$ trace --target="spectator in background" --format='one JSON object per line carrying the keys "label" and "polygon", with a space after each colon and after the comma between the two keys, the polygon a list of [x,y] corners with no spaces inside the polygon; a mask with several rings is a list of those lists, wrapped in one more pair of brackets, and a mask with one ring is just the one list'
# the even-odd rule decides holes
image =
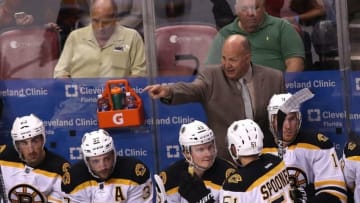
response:
{"label": "spectator in background", "polygon": [[133,29],[125,27],[117,23],[117,8],[114,0],[94,0],[91,9],[91,24],[85,27],[72,31],[66,41],[63,51],[55,68],[54,73],[54,78],[72,78],[115,77],[146,76],[146,72],[145,55],[143,39],[137,31]]}
{"label": "spectator in background", "polygon": [[179,132],[179,143],[181,147],[184,158],[176,162],[164,170],[159,174],[162,181],[157,182],[157,184],[164,188],[163,194],[157,194],[162,196],[162,202],[188,202],[192,203],[199,202],[219,202],[219,190],[223,182],[227,177],[230,174],[236,170],[233,165],[226,161],[217,157],[217,151],[213,132],[207,125],[200,121],[196,120],[190,123],[182,125]]}
{"label": "spectator in background", "polygon": [[39,118],[32,114],[30,115],[16,118],[11,129],[11,135],[13,143],[13,146],[0,146],[0,167],[2,173],[0,178],[3,178],[3,186],[9,202],[39,202],[43,203],[48,202],[62,202],[63,198],[61,187],[61,181],[65,182],[69,181],[69,172],[68,172],[70,165],[65,159],[45,148],[46,139],[45,128],[43,122]]}
{"label": "spectator in background", "polygon": [[86,2],[86,0],[61,0],[61,4],[59,14],[57,19],[57,23],[61,29],[60,35],[61,39],[61,49],[62,49],[68,36],[71,32],[72,31],[83,26],[80,26],[80,18],[85,12],[84,8],[80,7],[83,3],[81,2]]}
{"label": "spectator in background", "polygon": [[281,10],[283,6],[285,0],[265,0],[265,8],[268,14],[272,16],[279,17],[281,17],[280,12],[281,14]]}
{"label": "spectator in background", "polygon": [[[315,21],[319,18],[323,18],[325,15],[332,20],[336,20],[335,19],[333,0],[304,0],[306,1],[298,0],[265,0],[265,9],[268,14],[275,17],[284,18],[288,20],[289,22],[297,24],[302,23],[306,24],[311,23],[307,21]],[[219,28],[221,28],[230,23],[234,20],[236,16],[232,12],[231,8],[227,2],[222,0],[210,0],[213,4],[213,10],[215,21]]]}
{"label": "spectator in background", "polygon": [[[139,32],[142,27],[143,27],[142,22],[143,24],[142,17],[142,1],[140,0],[114,0],[115,3],[117,7],[117,13],[116,17],[117,17],[120,24],[129,28],[137,29]],[[83,13],[80,19],[80,24],[85,26],[89,24],[91,20],[90,17],[90,10],[91,0],[81,0],[83,1],[79,1],[79,7],[86,13]]]}
{"label": "spectator in background", "polygon": [[281,14],[281,17],[288,20],[290,22],[296,24],[309,25],[313,25],[321,18],[325,17],[326,13],[326,8],[324,3],[323,0],[288,0]]}
{"label": "spectator in background", "polygon": [[[236,17],[233,13],[227,1],[219,0],[211,0],[213,3],[213,9],[212,9],[217,27],[220,29],[225,26],[231,23]],[[286,0],[265,0],[265,9],[268,14],[272,16],[279,17],[280,19],[281,15],[281,9],[283,8],[284,2]],[[302,37],[303,37],[303,33],[300,26],[297,24],[291,24],[300,35]]]}
{"label": "spectator in background", "polygon": [[0,29],[1,29],[18,25],[44,25],[49,28],[59,29],[56,23],[57,16],[60,8],[60,0],[4,0],[0,6]]}
{"label": "spectator in background", "polygon": [[292,25],[281,19],[268,15],[265,11],[265,0],[237,0],[235,6],[238,17],[230,24],[222,28],[216,36],[208,54],[206,64],[220,64],[221,48],[226,38],[233,34],[240,34],[247,37],[250,42],[252,54],[251,61],[257,64],[266,66],[283,71],[292,72],[304,71],[304,47],[302,39],[300,36],[292,26]]}
{"label": "spectator in background", "polygon": [[[336,22],[336,15],[335,0],[323,0],[324,2],[324,3],[326,10],[326,19],[329,20]],[[348,7],[350,6],[349,4]]]}
{"label": "spectator in background", "polygon": [[[226,0],[210,0],[213,4],[212,12],[213,12],[216,24],[219,29],[220,29],[228,24],[230,24],[236,17],[231,8]],[[266,12],[270,15],[277,17],[281,17],[280,13],[283,6],[285,0],[265,0],[265,6]]]}
{"label": "spectator in background", "polygon": [[70,170],[70,181],[62,185],[62,189],[71,203],[109,202],[122,202],[131,203],[136,202],[149,203],[153,202],[153,190],[150,176],[150,172],[147,166],[139,160],[129,157],[123,157],[117,156],[116,151],[112,137],[104,130],[99,130],[85,133],[82,139],[81,149],[83,156],[83,160],[72,166]]}
{"label": "spectator in background", "polygon": [[121,25],[135,29],[143,28],[142,27],[143,22],[142,19],[142,1],[136,0],[117,0],[118,12],[119,21]]}
{"label": "spectator in background", "polygon": [[[231,160],[225,144],[227,128],[234,121],[252,117],[261,126],[263,131],[268,132],[268,127],[266,106],[271,97],[275,93],[280,93],[285,91],[283,74],[281,71],[270,68],[257,65],[250,62],[251,54],[249,41],[243,35],[231,35],[225,40],[222,50],[221,63],[221,67],[210,67],[201,69],[195,80],[189,83],[185,83],[181,82],[169,85],[164,85],[156,84],[145,87],[143,91],[148,91],[150,95],[153,99],[160,99],[167,104],[180,104],[194,102],[200,102],[204,109],[207,116],[208,125],[214,131],[219,157]],[[273,142],[272,136],[266,136],[267,141]],[[248,90],[247,95],[245,90]]]}
{"label": "spectator in background", "polygon": [[335,21],[335,13],[332,0],[266,0],[266,9],[269,14],[278,17],[288,20],[298,32],[302,37],[304,42],[305,56],[305,66],[307,70],[312,69],[313,65],[313,55],[315,55],[315,51],[312,50],[311,36],[312,30],[312,26],[321,20],[326,18],[330,20]]}
{"label": "spectator in background", "polygon": [[[213,3],[213,9],[212,9],[217,27],[220,29],[226,25],[231,23],[236,17],[237,16],[233,14],[231,9],[227,1],[219,0],[211,0]],[[281,18],[281,12],[284,5],[285,0],[265,0],[265,9],[266,11],[269,15]],[[293,26],[299,34],[303,37],[303,34],[301,29],[299,25],[297,24],[292,24]]]}
{"label": "spectator in background", "polygon": [[230,23],[234,20],[236,16],[234,15],[232,10],[231,8],[226,0],[210,0],[213,4],[212,10],[217,28],[220,29]]}
{"label": "spectator in background", "polygon": [[[313,50],[313,46],[317,45],[321,45],[322,40],[316,41],[312,40],[313,27],[322,20],[325,20],[327,16],[326,17],[327,10],[329,14],[333,8],[325,5],[325,0],[287,0],[281,13],[282,18],[286,19],[291,23],[300,27],[302,31],[304,43],[306,58],[307,69],[313,69],[313,62],[317,60],[318,56],[316,54],[318,51],[318,49]],[[319,55],[322,53],[318,53]],[[331,18],[331,16],[328,17]]]}

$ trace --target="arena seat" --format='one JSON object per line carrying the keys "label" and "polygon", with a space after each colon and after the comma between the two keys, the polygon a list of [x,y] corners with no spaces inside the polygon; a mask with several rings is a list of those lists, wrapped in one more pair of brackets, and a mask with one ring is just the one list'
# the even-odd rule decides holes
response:
{"label": "arena seat", "polygon": [[17,27],[11,29],[7,29],[0,34],[0,79],[28,79],[49,78],[53,78],[53,71],[60,54],[60,43],[59,34],[55,31],[49,30],[42,27],[25,27],[21,28]]}
{"label": "arena seat", "polygon": [[177,76],[192,75],[196,74],[198,69],[203,65],[209,49],[218,30],[213,26],[209,25],[187,24],[182,24],[180,25],[169,25],[157,28],[155,32],[156,38],[156,51],[158,67],[158,75],[163,76]]}

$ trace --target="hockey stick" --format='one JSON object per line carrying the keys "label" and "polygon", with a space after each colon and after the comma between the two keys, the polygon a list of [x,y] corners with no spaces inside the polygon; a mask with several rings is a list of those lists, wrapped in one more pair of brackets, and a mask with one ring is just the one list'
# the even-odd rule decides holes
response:
{"label": "hockey stick", "polygon": [[307,88],[305,88],[300,90],[295,93],[287,100],[281,105],[277,113],[277,125],[278,153],[279,157],[282,159],[284,154],[283,135],[283,124],[287,114],[291,112],[292,109],[297,108],[304,102],[314,97],[314,94]]}
{"label": "hockey stick", "polygon": [[167,202],[166,198],[166,194],[164,185],[162,180],[159,175],[155,174],[154,176],[155,184],[155,188],[157,193],[156,196],[156,203],[165,203]]}
{"label": "hockey stick", "polygon": [[314,97],[314,94],[307,88],[303,88],[295,93],[286,101],[284,103],[280,108],[281,111],[287,114],[288,113],[293,109],[300,105],[306,101]]}

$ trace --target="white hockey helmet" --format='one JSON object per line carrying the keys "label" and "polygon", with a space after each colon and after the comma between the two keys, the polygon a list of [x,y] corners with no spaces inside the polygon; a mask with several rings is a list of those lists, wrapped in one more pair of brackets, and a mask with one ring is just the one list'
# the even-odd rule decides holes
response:
{"label": "white hockey helmet", "polygon": [[214,141],[214,134],[213,132],[207,125],[200,121],[196,120],[193,120],[195,121],[185,124],[183,124],[180,129],[179,136],[179,142],[183,151],[189,152],[190,151],[190,147],[194,145],[204,144],[209,142]]}
{"label": "white hockey helmet", "polygon": [[[272,115],[276,115],[281,106],[293,95],[290,93],[284,93],[282,94],[274,94],[271,98],[269,103],[267,107],[268,113],[268,117],[270,129],[273,134],[275,132],[272,125],[272,119],[275,117]],[[297,112],[299,121],[299,127],[297,128],[300,128],[302,119],[300,107],[299,105],[295,105],[290,111],[291,112]]]}
{"label": "white hockey helmet", "polygon": [[[264,136],[262,131],[257,123],[250,119],[243,119],[245,120],[234,121],[229,127],[227,131],[227,138],[228,148],[229,152],[234,160],[235,162],[241,156],[246,156],[260,154],[263,148],[263,140]],[[232,144],[236,150],[235,154],[231,153],[231,148]]]}
{"label": "white hockey helmet", "polygon": [[44,145],[46,141],[45,130],[45,128],[43,123],[39,118],[32,114],[29,114],[31,115],[21,117],[17,117],[13,123],[13,125],[11,131],[11,135],[15,148],[15,142],[35,137],[39,135],[42,135],[44,140]]}
{"label": "white hockey helmet", "polygon": [[100,130],[89,132],[90,133],[85,133],[82,139],[81,149],[84,157],[90,157],[102,155],[111,151],[115,151],[115,148],[112,137],[110,136],[108,132],[102,129],[98,129]]}

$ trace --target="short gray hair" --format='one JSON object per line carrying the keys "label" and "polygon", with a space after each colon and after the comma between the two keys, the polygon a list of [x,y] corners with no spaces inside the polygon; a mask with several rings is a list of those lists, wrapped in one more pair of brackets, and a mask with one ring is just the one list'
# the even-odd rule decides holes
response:
{"label": "short gray hair", "polygon": [[[236,0],[234,7],[235,7],[236,12],[238,12],[238,4],[242,1],[244,0]],[[262,4],[266,3],[265,2],[265,0],[254,0],[254,2],[258,1]]]}

